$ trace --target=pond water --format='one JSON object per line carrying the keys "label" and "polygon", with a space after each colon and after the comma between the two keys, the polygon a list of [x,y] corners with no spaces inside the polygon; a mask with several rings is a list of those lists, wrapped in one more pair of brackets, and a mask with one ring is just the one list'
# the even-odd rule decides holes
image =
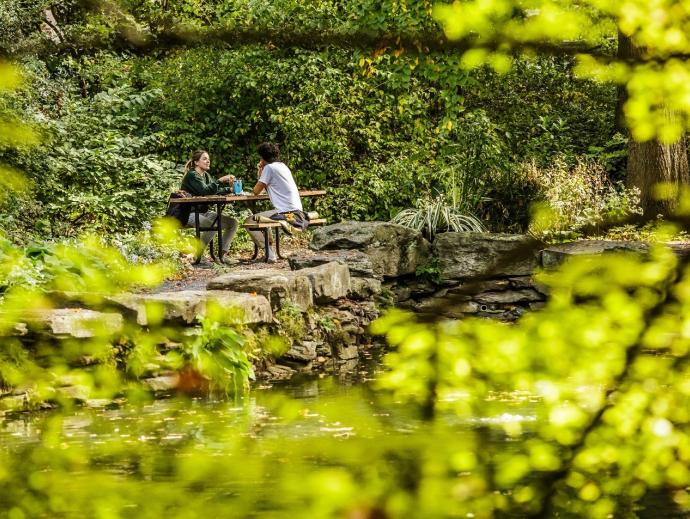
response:
{"label": "pond water", "polygon": [[[280,384],[257,386],[242,400],[186,399],[157,400],[111,409],[78,409],[63,413],[33,413],[5,419],[0,428],[1,451],[0,466],[0,507],[11,517],[162,517],[199,517],[217,513],[222,517],[491,517],[481,490],[461,487],[445,474],[452,452],[511,451],[520,439],[509,439],[503,432],[503,423],[519,423],[527,437],[536,420],[534,399],[521,394],[497,395],[489,416],[461,420],[449,414],[430,424],[422,420],[412,407],[394,401],[372,387],[377,368],[372,363],[344,376],[309,377]],[[646,498],[645,507],[624,517],[684,517],[662,492]],[[453,495],[462,505],[450,504],[440,496]]]}

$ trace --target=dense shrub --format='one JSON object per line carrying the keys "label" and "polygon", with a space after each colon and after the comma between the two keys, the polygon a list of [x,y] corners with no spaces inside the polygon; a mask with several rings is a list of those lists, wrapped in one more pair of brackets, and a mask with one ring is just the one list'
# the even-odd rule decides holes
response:
{"label": "dense shrub", "polygon": [[603,166],[591,160],[579,160],[574,167],[569,167],[562,159],[557,159],[548,167],[539,169],[533,161],[524,165],[524,173],[539,189],[544,200],[542,207],[544,212],[535,219],[531,226],[533,232],[553,238],[572,238],[584,227],[595,227],[602,222],[614,222],[630,215],[641,214],[639,203],[639,190],[625,187],[620,183],[614,183],[609,180]]}
{"label": "dense shrub", "polygon": [[26,197],[20,206],[9,204],[4,219],[22,231],[15,234],[36,234],[45,237],[74,234],[83,229],[109,231],[139,229],[144,222],[161,213],[167,194],[179,181],[180,173],[174,170],[172,163],[160,158],[155,152],[160,136],[136,132],[140,119],[148,117],[147,112],[152,100],[161,93],[154,91],[137,91],[126,85],[104,89],[92,96],[82,97],[70,81],[59,82],[59,88],[51,84],[51,73],[39,66],[32,68],[28,78],[33,89],[26,95],[26,115],[41,130],[43,137],[40,145],[7,153],[6,158],[25,173],[32,184],[31,197]]}
{"label": "dense shrub", "polygon": [[[4,157],[35,180],[34,195],[4,213],[3,220],[21,226],[22,234],[63,235],[83,227],[111,230],[139,228],[151,213],[160,213],[170,185],[179,180],[173,166],[182,164],[196,147],[210,150],[214,173],[232,173],[253,184],[257,144],[265,139],[278,142],[301,187],[327,187],[330,195],[315,207],[327,218],[388,219],[419,201],[441,194],[463,213],[474,213],[493,230],[525,230],[536,189],[516,165],[533,158],[539,167],[550,164],[557,154],[572,164],[577,156],[601,157],[611,175],[620,178],[622,141],[614,136],[615,90],[610,87],[573,79],[570,58],[546,57],[519,60],[511,72],[501,75],[487,68],[465,71],[459,53],[386,46],[366,51],[331,47],[309,48],[238,44],[235,48],[205,47],[172,50],[136,57],[120,52],[75,53],[31,63],[31,88],[19,96],[15,107],[44,126],[46,137],[43,146],[28,153]],[[185,1],[166,7],[132,0],[124,3],[138,23],[154,35],[177,20],[194,29],[219,21],[243,31],[255,28],[259,20],[267,34],[298,25],[302,31],[396,30],[414,34],[439,30],[428,14],[429,2],[369,4],[365,1],[308,3],[285,0],[266,5],[250,1],[212,4]],[[73,1],[55,11],[69,34],[113,36],[114,22],[93,13],[86,18]],[[42,5],[28,1],[33,26]],[[19,213],[28,212],[37,217],[23,221]],[[31,29],[16,36],[26,38]]]}
{"label": "dense shrub", "polygon": [[[520,186],[512,171],[526,156],[547,164],[554,153],[565,153],[571,159],[594,145],[605,145],[607,125],[613,117],[612,92],[589,83],[572,84],[565,81],[569,64],[544,59],[550,80],[524,104],[516,101],[519,93],[540,82],[541,61],[503,77],[485,70],[471,73],[461,70],[453,54],[437,53],[429,55],[377,53],[360,54],[334,49],[319,51],[247,47],[230,50],[200,49],[176,53],[161,61],[140,62],[133,70],[137,81],[149,89],[160,89],[164,94],[155,100],[153,114],[143,132],[162,134],[161,153],[170,160],[182,163],[193,148],[207,147],[214,158],[217,172],[230,173],[253,180],[256,144],[264,140],[277,140],[301,187],[328,187],[330,194],[327,204],[319,208],[328,218],[387,219],[422,198],[442,191],[463,211],[479,213],[494,229],[524,229],[533,189]],[[567,91],[566,99],[554,107],[576,132],[564,128],[535,132],[533,126],[545,117],[538,102],[549,92],[555,97]],[[517,91],[498,100],[493,97],[499,89]],[[585,111],[577,100],[584,96],[589,100]],[[601,114],[610,108],[611,116]]]}

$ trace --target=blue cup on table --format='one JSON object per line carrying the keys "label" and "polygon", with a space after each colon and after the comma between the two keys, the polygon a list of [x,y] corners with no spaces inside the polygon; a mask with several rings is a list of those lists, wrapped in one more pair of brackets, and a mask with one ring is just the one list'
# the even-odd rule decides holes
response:
{"label": "blue cup on table", "polygon": [[243,185],[242,180],[235,179],[233,182],[233,191],[235,195],[241,195],[243,191]]}

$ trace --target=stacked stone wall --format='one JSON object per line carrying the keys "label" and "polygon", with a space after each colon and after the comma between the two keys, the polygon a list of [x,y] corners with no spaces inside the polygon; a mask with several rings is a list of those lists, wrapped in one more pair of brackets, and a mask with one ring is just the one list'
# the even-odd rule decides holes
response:
{"label": "stacked stone wall", "polygon": [[[648,245],[628,242],[585,241],[544,248],[527,236],[483,233],[443,233],[430,244],[418,232],[387,222],[343,222],[315,230],[310,249],[289,257],[289,269],[232,270],[211,280],[205,290],[165,292],[150,294],[125,294],[106,298],[108,311],[94,311],[82,302],[93,298],[64,293],[65,308],[27,312],[24,319],[5,333],[29,345],[39,340],[89,340],[101,327],[117,332],[129,321],[143,327],[162,322],[192,327],[207,315],[212,305],[237,311],[239,325],[249,338],[270,334],[283,336],[289,346],[281,355],[268,354],[256,356],[257,375],[269,379],[286,379],[300,372],[351,370],[358,360],[371,355],[372,338],[367,333],[368,326],[386,307],[395,306],[419,313],[450,318],[473,316],[513,320],[545,303],[548,292],[534,280],[533,274],[540,269],[556,267],[570,255],[597,254],[625,250],[643,254]],[[175,374],[157,371],[153,365],[149,371],[149,385],[156,391],[168,390],[175,385]],[[685,246],[675,246],[679,253],[686,253]],[[17,397],[16,389],[4,396]],[[161,349],[173,346],[162,344]]]}

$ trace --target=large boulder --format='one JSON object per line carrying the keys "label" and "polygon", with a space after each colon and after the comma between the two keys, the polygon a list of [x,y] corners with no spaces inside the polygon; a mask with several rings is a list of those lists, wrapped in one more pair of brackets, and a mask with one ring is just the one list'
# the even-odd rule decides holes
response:
{"label": "large boulder", "polygon": [[275,311],[288,303],[305,312],[313,305],[313,298],[312,283],[307,275],[296,272],[274,269],[265,270],[241,270],[218,276],[207,283],[208,290],[225,290],[262,295],[270,301],[272,307]]}
{"label": "large boulder", "polygon": [[348,267],[343,264],[335,262],[329,263],[310,268],[300,270],[293,273],[308,277],[312,288],[314,301],[320,304],[324,304],[336,301],[347,296],[350,289],[350,275]]}
{"label": "large boulder", "polygon": [[420,232],[396,224],[385,222],[361,222],[347,221],[317,229],[312,236],[311,248],[316,251],[337,250],[341,249],[352,250],[359,250],[368,256],[375,274],[388,277],[395,277],[414,273],[418,266],[427,262],[430,254],[430,245],[423,237]]}
{"label": "large boulder", "polygon": [[434,253],[438,257],[439,273],[443,281],[460,280],[476,277],[496,277],[529,275],[537,268],[539,251],[536,241],[524,235],[479,233],[475,232],[440,233],[433,242]]}
{"label": "large boulder", "polygon": [[238,322],[247,324],[272,322],[273,316],[270,305],[267,299],[261,295],[215,290],[191,290],[187,291],[165,292],[153,294],[124,294],[113,296],[110,301],[134,313],[139,324],[147,325],[160,320],[173,321],[182,321],[186,323],[192,323],[198,318],[205,317],[210,304],[214,304],[230,310],[237,310],[236,318]]}
{"label": "large boulder", "polygon": [[355,277],[351,277],[350,282],[350,289],[349,296],[354,299],[359,300],[367,300],[382,292],[382,284],[380,280],[373,278]]}
{"label": "large boulder", "polygon": [[355,250],[338,250],[334,251],[322,251],[316,254],[312,253],[303,253],[293,254],[289,259],[290,269],[297,270],[307,269],[330,263],[337,263],[345,266],[349,269],[350,285],[349,296],[358,299],[367,299],[381,292],[381,275],[375,273],[370,257],[365,253]]}

